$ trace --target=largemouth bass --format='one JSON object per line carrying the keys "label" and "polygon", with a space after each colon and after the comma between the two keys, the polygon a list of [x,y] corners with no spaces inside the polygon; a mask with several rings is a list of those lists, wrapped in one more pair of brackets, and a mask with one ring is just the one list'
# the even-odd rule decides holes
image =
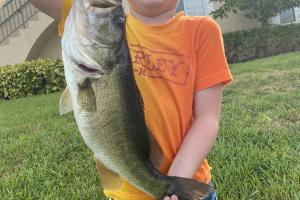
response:
{"label": "largemouth bass", "polygon": [[121,177],[138,188],[156,199],[161,199],[165,196],[175,194],[182,200],[197,200],[205,197],[214,189],[206,184],[190,179],[162,175],[153,165],[159,163],[154,160],[159,157],[156,151],[149,151],[157,145],[151,145],[155,142],[148,133],[144,118],[142,101],[135,82],[129,54],[129,50],[125,38],[125,18],[121,0],[75,0],[65,26],[65,31],[62,39],[63,59],[68,89],[62,94],[60,109],[61,114],[74,110],[75,118],[82,138],[95,155],[102,185],[105,189],[118,189],[121,184]]}

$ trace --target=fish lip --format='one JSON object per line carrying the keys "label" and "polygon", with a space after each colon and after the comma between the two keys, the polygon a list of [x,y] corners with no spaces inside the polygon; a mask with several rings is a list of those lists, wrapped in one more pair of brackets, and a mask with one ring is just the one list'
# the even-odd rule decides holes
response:
{"label": "fish lip", "polygon": [[102,1],[96,0],[87,0],[88,4],[90,4],[90,5],[95,7],[106,8],[120,5],[122,4],[120,2],[122,1],[110,0],[100,0]]}
{"label": "fish lip", "polygon": [[103,74],[100,70],[94,68],[100,68],[97,66],[93,67],[93,66],[83,62],[77,61],[79,60],[71,59],[72,63],[75,65],[75,69],[81,73],[89,77],[96,78],[94,79],[100,78],[104,75]]}
{"label": "fish lip", "polygon": [[105,2],[108,4],[104,6],[106,7],[99,7],[101,6],[97,5],[97,2],[90,1],[85,3],[85,7],[87,11],[92,13],[98,16],[107,14],[111,12],[117,7],[120,5],[116,4],[115,4],[111,2],[107,1]]}

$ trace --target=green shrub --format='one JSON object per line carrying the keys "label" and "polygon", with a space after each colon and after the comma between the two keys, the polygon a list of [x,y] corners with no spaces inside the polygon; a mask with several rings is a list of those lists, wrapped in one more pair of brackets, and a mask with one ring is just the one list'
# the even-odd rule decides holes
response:
{"label": "green shrub", "polygon": [[64,76],[63,65],[62,61],[59,59],[52,61],[48,59],[40,59],[32,61],[21,63],[22,64],[11,65],[0,67],[0,99],[14,99],[20,97],[29,96],[39,94],[43,94],[50,93],[62,90],[66,85]]}
{"label": "green shrub", "polygon": [[291,52],[295,51],[300,50],[300,24],[292,24],[290,25],[271,25],[261,28],[256,28],[249,30],[227,33],[223,35],[224,39],[225,49],[227,58],[230,63],[238,62],[242,61],[251,60],[258,58],[266,57],[283,53]]}

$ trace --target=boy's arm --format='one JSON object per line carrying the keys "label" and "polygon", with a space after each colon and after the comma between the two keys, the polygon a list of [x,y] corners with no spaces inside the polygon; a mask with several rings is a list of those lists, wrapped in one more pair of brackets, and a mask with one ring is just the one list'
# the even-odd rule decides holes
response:
{"label": "boy's arm", "polygon": [[[184,139],[172,163],[168,172],[168,176],[175,176],[189,178],[193,178],[202,161],[204,160],[211,149],[215,143],[218,130],[219,119],[221,108],[222,95],[224,87],[225,86],[221,83],[206,89],[201,90],[194,94],[194,110],[195,118],[193,123],[187,134]],[[178,200],[177,196],[173,195],[172,197],[165,197],[164,200]]]}
{"label": "boy's arm", "polygon": [[176,176],[189,178],[193,178],[202,161],[206,158],[207,155],[215,143],[218,130],[219,118],[221,109],[221,105],[223,89],[224,88],[223,84],[219,84],[212,87],[202,90],[201,90],[194,94],[194,110],[195,118],[193,123],[187,134],[184,139],[179,150],[176,155],[168,172],[168,176]]}
{"label": "boy's arm", "polygon": [[35,6],[40,10],[45,13],[49,16],[55,19],[59,20],[61,16],[61,10],[62,0],[29,0],[29,2],[33,4]]}

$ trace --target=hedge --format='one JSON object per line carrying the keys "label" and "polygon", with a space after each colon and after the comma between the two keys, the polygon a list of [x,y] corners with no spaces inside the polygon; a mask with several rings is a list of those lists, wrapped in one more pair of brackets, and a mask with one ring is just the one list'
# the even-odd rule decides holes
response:
{"label": "hedge", "polygon": [[48,59],[39,59],[33,61],[21,63],[22,64],[11,65],[0,67],[0,99],[4,99],[8,100],[17,98],[39,94],[45,94],[60,91],[66,86],[64,75],[63,64],[61,60],[59,59],[52,61]]}
{"label": "hedge", "polygon": [[229,63],[233,63],[242,61],[253,60],[253,59],[271,56],[283,53],[291,52],[300,50],[300,24],[291,24],[289,25],[269,25],[265,27],[261,28],[257,28],[249,30],[227,33],[223,35],[224,39],[225,49],[227,59]]}

